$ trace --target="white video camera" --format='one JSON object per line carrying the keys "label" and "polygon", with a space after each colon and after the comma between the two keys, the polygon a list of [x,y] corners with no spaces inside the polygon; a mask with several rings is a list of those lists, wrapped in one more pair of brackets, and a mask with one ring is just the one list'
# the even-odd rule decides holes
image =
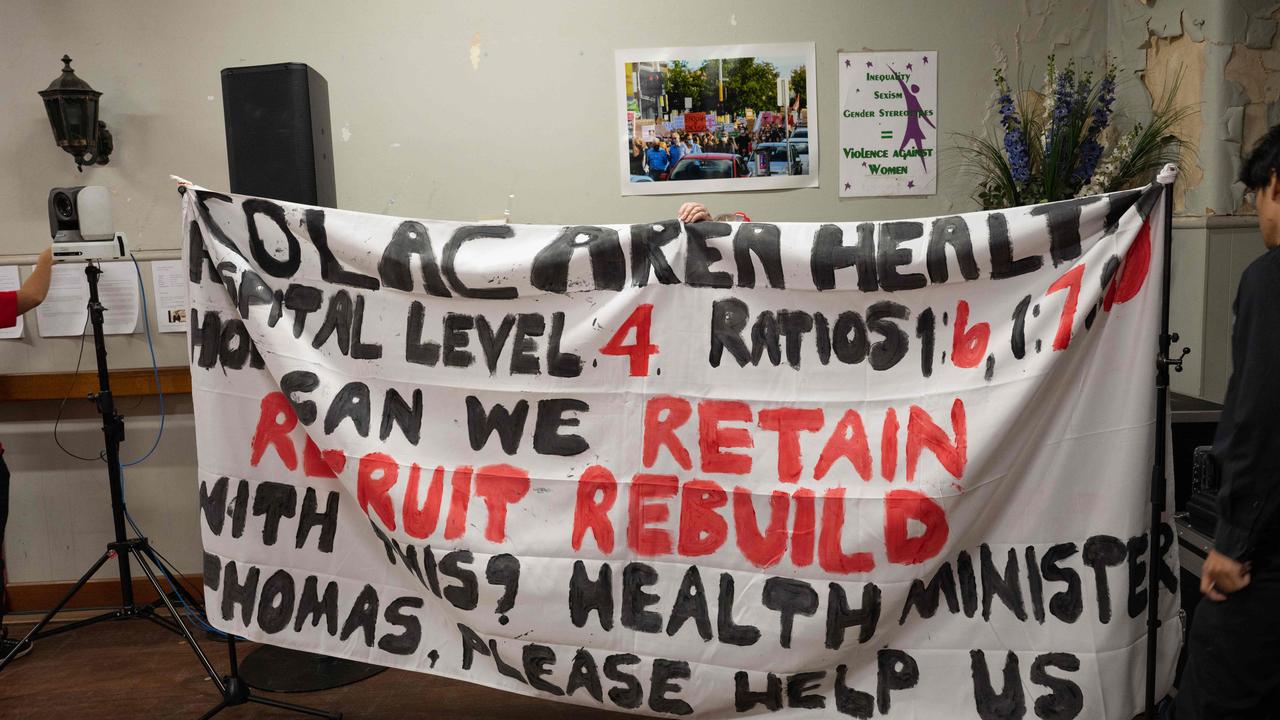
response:
{"label": "white video camera", "polygon": [[115,232],[111,217],[109,190],[102,186],[78,186],[80,187],[55,188],[50,191],[48,205],[54,262],[83,262],[127,258],[125,234]]}

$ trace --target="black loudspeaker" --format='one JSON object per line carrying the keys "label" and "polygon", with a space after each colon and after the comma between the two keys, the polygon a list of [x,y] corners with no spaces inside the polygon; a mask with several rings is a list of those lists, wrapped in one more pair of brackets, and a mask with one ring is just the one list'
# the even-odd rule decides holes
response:
{"label": "black loudspeaker", "polygon": [[336,200],[327,83],[319,73],[303,63],[282,63],[269,65],[229,68],[221,70],[228,161],[231,192],[325,207],[336,207]]}

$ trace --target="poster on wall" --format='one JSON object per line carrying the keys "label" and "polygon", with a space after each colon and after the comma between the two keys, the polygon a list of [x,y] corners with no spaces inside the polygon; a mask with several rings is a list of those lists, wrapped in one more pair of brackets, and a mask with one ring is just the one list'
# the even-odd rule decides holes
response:
{"label": "poster on wall", "polygon": [[[1151,528],[1148,500],[1154,448],[1156,364],[1149,359],[1159,331],[1165,193],[1155,185],[1071,202],[926,218],[839,222],[498,225],[406,218],[311,207],[195,188],[185,193],[182,226],[190,287],[191,376],[199,472],[189,482],[200,509],[206,608],[214,627],[259,642],[444,676],[601,710],[704,719],[895,718],[1131,718],[1141,710],[1149,593],[1159,595],[1158,697],[1171,686],[1180,640],[1177,543],[1168,521]],[[1153,545],[1157,578],[1147,579]]]}
{"label": "poster on wall", "polygon": [[188,294],[187,268],[181,260],[166,260],[151,262],[154,308],[156,315],[156,331],[162,333],[185,332],[188,325],[188,309],[190,305]]}
{"label": "poster on wall", "polygon": [[894,51],[890,52],[842,52],[838,54],[840,86],[840,114],[839,197],[931,195],[936,193],[938,131],[937,118],[937,51]]}
{"label": "poster on wall", "polygon": [[[616,51],[617,106],[616,121],[619,134],[621,194],[625,196],[817,187],[817,115],[809,116],[808,107],[816,100],[814,43],[771,44],[628,49]],[[627,113],[636,114],[629,124]]]}

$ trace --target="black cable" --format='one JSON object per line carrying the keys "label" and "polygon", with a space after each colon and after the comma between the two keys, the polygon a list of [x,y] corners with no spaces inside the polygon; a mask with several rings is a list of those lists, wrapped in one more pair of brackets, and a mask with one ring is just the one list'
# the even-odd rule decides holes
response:
{"label": "black cable", "polygon": [[130,413],[137,410],[147,399],[147,395],[139,394],[132,404],[127,407],[120,408],[122,413]]}
{"label": "black cable", "polygon": [[58,430],[67,401],[80,371],[85,344],[86,332],[90,317],[86,314],[85,326],[82,328],[80,349],[75,370],[68,384],[67,389],[61,402],[53,431],[53,435],[55,442],[61,451],[67,455],[78,460],[91,462],[103,459],[103,452],[96,457],[84,457],[72,452],[63,446],[58,436]]}
{"label": "black cable", "polygon": [[[189,585],[178,570],[175,564],[149,543],[148,548],[156,557],[157,563],[166,567],[172,575],[172,579],[189,594],[195,606],[201,613],[205,613],[202,601],[198,600],[199,596]],[[133,529],[138,536],[144,536],[143,532],[127,513],[126,518]]]}
{"label": "black cable", "polygon": [[156,557],[151,559],[157,562],[162,574],[168,579],[172,593],[194,622],[211,634],[223,638],[228,638],[228,634],[215,628],[208,623],[208,614],[199,597],[186,582],[171,561],[153,548],[150,548]]}
{"label": "black cable", "polygon": [[149,545],[149,548],[170,571],[174,580],[187,592],[195,608],[204,614],[205,610],[199,594],[194,591],[172,562],[154,547]]}

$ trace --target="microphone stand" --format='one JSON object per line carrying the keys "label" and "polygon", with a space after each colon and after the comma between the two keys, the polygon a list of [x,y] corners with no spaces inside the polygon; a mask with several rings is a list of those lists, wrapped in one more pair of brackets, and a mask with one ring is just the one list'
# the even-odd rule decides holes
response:
{"label": "microphone stand", "polygon": [[[181,636],[196,656],[204,671],[222,692],[223,683],[158,580],[156,569],[164,567],[146,537],[127,537],[119,447],[124,438],[124,418],[116,412],[111,390],[103,328],[103,314],[106,309],[99,300],[98,283],[102,270],[91,261],[85,271],[89,287],[88,313],[93,332],[99,388],[98,392],[89,396],[101,416],[105,447],[101,458],[106,462],[114,533],[114,540],[53,608],[47,612],[10,652],[0,660],[0,672],[16,657],[18,650],[28,643],[109,620],[145,619]],[[46,630],[44,629],[100,568],[113,558],[116,560],[121,601],[119,606],[101,614]],[[147,604],[137,604],[134,597],[131,559],[137,562],[158,597],[157,601]],[[156,610],[163,605],[169,617],[162,617]]]}
{"label": "microphone stand", "polygon": [[[95,262],[89,262],[85,270],[89,291],[88,314],[93,333],[99,390],[89,396],[101,416],[105,448],[102,457],[107,466],[114,537],[103,553],[82,575],[53,608],[48,611],[0,661],[0,673],[15,659],[20,649],[29,643],[106,621],[143,619],[148,620],[182,637],[222,697],[221,702],[203,717],[210,718],[226,707],[253,702],[319,717],[340,720],[341,715],[253,696],[239,677],[235,653],[235,638],[227,636],[232,670],[228,676],[220,676],[192,634],[157,577],[157,568],[163,572],[164,564],[145,536],[129,537],[127,532],[122,473],[119,450],[124,438],[124,419],[116,410],[111,389],[104,333],[104,308],[99,297],[99,278],[102,272]],[[107,562],[116,559],[121,602],[119,606],[89,618],[45,629],[54,618]],[[159,599],[147,605],[135,602],[131,561],[137,562]],[[176,582],[172,590],[184,600],[195,600]],[[167,611],[167,618],[157,611],[161,606]]]}

